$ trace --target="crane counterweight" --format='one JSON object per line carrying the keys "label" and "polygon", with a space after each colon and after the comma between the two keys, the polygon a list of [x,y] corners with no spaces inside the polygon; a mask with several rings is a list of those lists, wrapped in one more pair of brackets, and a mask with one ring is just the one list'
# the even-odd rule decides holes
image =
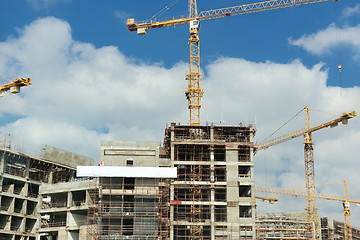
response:
{"label": "crane counterweight", "polygon": [[31,85],[32,83],[30,78],[18,78],[14,80],[7,84],[0,86],[0,97],[3,96],[4,92],[9,91],[12,93],[16,94],[20,92],[20,89],[21,87]]}

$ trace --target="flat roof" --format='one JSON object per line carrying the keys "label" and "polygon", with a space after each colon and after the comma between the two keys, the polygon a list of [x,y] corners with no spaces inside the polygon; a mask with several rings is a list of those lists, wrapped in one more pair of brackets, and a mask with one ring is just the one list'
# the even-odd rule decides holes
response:
{"label": "flat roof", "polygon": [[177,178],[177,168],[173,167],[132,167],[110,166],[77,166],[77,177],[125,177],[160,178]]}

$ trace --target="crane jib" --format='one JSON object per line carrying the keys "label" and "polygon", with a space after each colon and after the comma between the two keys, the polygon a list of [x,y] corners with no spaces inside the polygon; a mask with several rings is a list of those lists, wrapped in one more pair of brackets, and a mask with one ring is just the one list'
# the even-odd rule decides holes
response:
{"label": "crane jib", "polygon": [[[247,4],[231,7],[218,9],[208,10],[200,12],[196,18],[185,17],[175,18],[170,20],[160,21],[154,21],[153,19],[136,22],[133,18],[127,20],[127,29],[130,31],[136,31],[141,28],[147,29],[160,28],[168,26],[172,26],[189,23],[191,21],[196,20],[201,21],[219,18],[223,17],[234,16],[238,15],[258,12],[271,10],[290,7],[303,5],[308,4],[324,2],[330,1],[332,0],[272,0],[270,1],[265,1]],[[340,0],[334,0],[336,2]]]}

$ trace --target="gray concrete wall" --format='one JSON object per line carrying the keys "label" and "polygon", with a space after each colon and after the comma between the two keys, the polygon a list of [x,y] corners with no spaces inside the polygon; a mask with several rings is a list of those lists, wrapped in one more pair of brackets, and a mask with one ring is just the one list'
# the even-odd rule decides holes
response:
{"label": "gray concrete wall", "polygon": [[44,183],[41,185],[39,190],[40,194],[48,194],[60,192],[66,192],[71,191],[82,190],[91,188],[95,188],[97,185],[97,181],[98,180],[95,179],[91,180],[82,181],[70,182],[65,182],[54,184],[48,184]]}
{"label": "gray concrete wall", "polygon": [[100,159],[104,164],[106,166],[129,166],[129,162],[133,164],[132,166],[150,167],[159,167],[159,159],[160,143],[151,141],[146,142],[140,141],[105,141],[101,143],[101,148]]}
{"label": "gray concrete wall", "polygon": [[93,159],[77,154],[48,145],[43,146],[43,158],[50,161],[61,164],[71,167],[76,168],[78,165],[83,166],[90,166],[94,164],[94,163]]}

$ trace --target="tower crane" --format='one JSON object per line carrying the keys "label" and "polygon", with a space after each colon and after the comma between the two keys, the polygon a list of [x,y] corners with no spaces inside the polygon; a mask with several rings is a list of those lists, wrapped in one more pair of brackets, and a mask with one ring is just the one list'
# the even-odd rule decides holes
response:
{"label": "tower crane", "polygon": [[7,84],[0,86],[0,97],[2,97],[6,91],[10,91],[10,92],[15,94],[20,92],[20,88],[24,86],[27,86],[32,84],[30,78],[18,78],[14,80]]}
{"label": "tower crane", "polygon": [[225,17],[245,14],[265,11],[302,5],[329,1],[331,0],[274,0],[258,2],[225,8],[216,9],[198,12],[196,0],[189,0],[189,13],[188,17],[182,18],[173,18],[172,20],[162,21],[157,21],[153,19],[136,22],[134,18],[128,19],[126,24],[129,31],[136,31],[140,35],[145,35],[149,29],[160,28],[168,26],[172,26],[189,23],[190,27],[189,28],[190,35],[189,40],[190,51],[189,72],[186,76],[188,84],[185,94],[188,101],[188,107],[190,111],[190,125],[200,125],[200,116],[201,100],[204,92],[200,85],[201,76],[200,59],[200,46],[199,29],[201,21]]}
{"label": "tower crane", "polygon": [[352,230],[350,210],[350,203],[353,203],[360,204],[360,201],[355,200],[351,200],[350,201],[348,191],[347,182],[346,180],[342,180],[344,184],[344,196],[340,196],[331,194],[326,194],[314,193],[313,195],[309,196],[307,190],[306,192],[286,189],[282,189],[270,187],[265,187],[255,186],[255,191],[260,192],[279,194],[288,195],[298,197],[306,197],[306,198],[310,197],[314,199],[323,199],[328,200],[341,201],[343,204],[344,226],[344,239],[347,240],[352,240]]}
{"label": "tower crane", "polygon": [[303,110],[305,110],[305,127],[299,130],[259,144],[254,147],[257,151],[289,140],[304,135],[304,151],[305,171],[306,193],[307,191],[306,202],[306,208],[307,220],[310,222],[314,222],[315,228],[315,238],[319,240],[320,234],[320,224],[318,220],[317,215],[316,201],[314,197],[312,197],[316,195],[315,188],[314,161],[313,150],[312,133],[321,129],[329,127],[336,127],[338,123],[347,124],[348,120],[356,116],[356,112],[354,111],[348,113],[344,113],[340,116],[332,120],[314,127],[310,127],[310,109],[307,105]]}

